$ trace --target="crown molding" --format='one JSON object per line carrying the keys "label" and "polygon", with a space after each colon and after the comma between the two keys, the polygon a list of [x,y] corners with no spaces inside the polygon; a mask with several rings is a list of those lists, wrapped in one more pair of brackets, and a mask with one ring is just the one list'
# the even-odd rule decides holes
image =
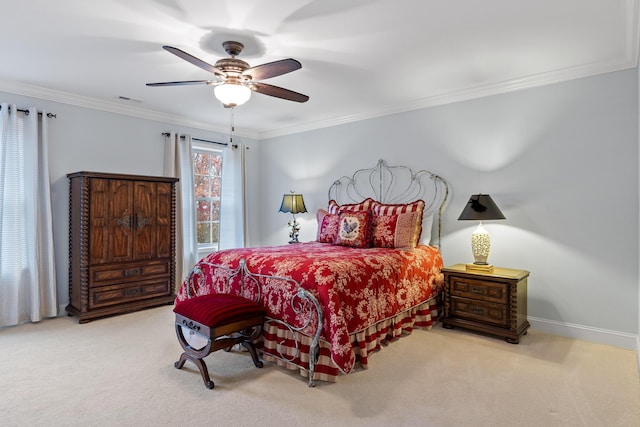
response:
{"label": "crown molding", "polygon": [[634,68],[638,66],[640,43],[640,0],[625,0],[623,7],[623,12],[625,27],[624,58],[616,60],[590,63],[533,75],[527,77],[499,82],[436,95],[400,105],[392,105],[373,111],[309,122],[304,124],[259,132],[259,139],[266,139],[330,127],[421,109],[484,97],[496,95],[558,83]]}
{"label": "crown molding", "polygon": [[[0,80],[0,91],[81,107],[108,112],[181,126],[189,127],[224,134],[228,133],[229,129],[211,125],[211,123],[194,120],[184,116],[171,115],[151,110],[128,105],[124,105],[116,102],[101,100],[61,91],[15,82]],[[258,132],[242,130],[243,131],[233,133],[238,136],[257,140],[260,137]]]}
{"label": "crown molding", "polygon": [[411,111],[501,94],[528,89],[619,71],[636,67],[638,59],[638,38],[636,34],[634,43],[628,44],[626,59],[619,61],[604,62],[566,68],[516,79],[439,94],[399,105],[393,105],[377,110],[305,123],[305,124],[260,132],[259,139],[266,139],[314,130]]}

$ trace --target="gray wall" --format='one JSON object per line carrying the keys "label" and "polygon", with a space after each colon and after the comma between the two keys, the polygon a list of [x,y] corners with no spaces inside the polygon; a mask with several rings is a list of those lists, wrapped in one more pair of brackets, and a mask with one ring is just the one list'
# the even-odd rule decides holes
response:
{"label": "gray wall", "polygon": [[[449,180],[452,192],[443,223],[443,255],[446,264],[472,261],[469,238],[475,224],[455,220],[469,196],[479,192],[490,193],[507,217],[506,221],[495,221],[484,224],[492,236],[491,262],[496,265],[530,270],[529,291],[529,317],[535,329],[637,349],[640,305],[638,262],[639,225],[638,70],[628,70],[574,81],[389,116],[259,141],[235,137],[248,145],[250,246],[281,244],[288,242],[287,215],[278,212],[282,194],[292,189],[303,193],[310,213],[297,216],[302,223],[301,240],[314,240],[316,231],[315,210],[326,205],[328,187],[334,179],[358,169],[373,166],[379,158],[416,169],[427,168]],[[163,174],[163,131],[178,130],[206,139],[227,139],[224,135],[75,106],[0,92],[0,101],[44,108],[59,115],[50,122],[50,155],[58,293],[61,307],[68,303],[68,191],[66,174],[80,170],[159,175]]]}
{"label": "gray wall", "polygon": [[427,168],[444,177],[451,184],[452,195],[443,223],[443,255],[446,264],[472,261],[469,238],[475,224],[456,220],[469,196],[479,192],[491,194],[506,216],[507,221],[494,221],[484,224],[491,234],[492,248],[489,261],[495,265],[529,270],[529,315],[534,327],[551,332],[636,348],[638,329],[638,240],[639,218],[638,135],[638,79],[636,69],[415,111],[262,141],[261,171],[262,205],[266,207],[260,227],[262,245],[286,243],[288,218],[276,212],[282,193],[292,189],[303,193],[310,213],[301,215],[301,240],[313,240],[316,232],[315,210],[326,205],[328,187],[334,179],[363,167],[372,167],[380,157],[392,164],[405,164],[415,169]]}
{"label": "gray wall", "polygon": [[[229,136],[207,131],[180,126],[170,125],[154,121],[12,94],[0,92],[0,101],[15,104],[19,107],[28,107],[33,106],[57,114],[57,118],[49,120],[49,157],[53,204],[53,224],[59,306],[63,309],[68,303],[68,183],[66,174],[78,171],[92,171],[159,176],[163,176],[164,158],[164,138],[161,133],[173,130],[190,134],[197,138],[226,142]],[[250,147],[247,160],[251,169],[258,171],[259,146],[254,141],[234,135],[234,141],[243,143]],[[251,191],[249,195],[251,205],[256,203],[251,201],[258,198],[257,192]],[[250,179],[248,187],[256,189],[258,184]]]}

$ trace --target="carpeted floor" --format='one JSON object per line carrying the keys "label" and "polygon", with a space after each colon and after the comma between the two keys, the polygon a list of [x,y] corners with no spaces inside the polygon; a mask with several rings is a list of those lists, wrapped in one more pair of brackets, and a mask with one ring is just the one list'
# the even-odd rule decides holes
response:
{"label": "carpeted floor", "polygon": [[206,389],[196,368],[188,362],[181,371],[172,367],[181,350],[174,334],[172,306],[166,306],[78,325],[77,319],[65,317],[0,330],[0,426],[336,426],[640,426],[640,381],[635,353],[631,351],[559,337],[530,330],[519,345],[506,344],[503,340],[457,329],[447,330],[437,326],[431,331],[418,331],[393,343],[370,358],[370,368],[341,378],[337,384],[321,383],[310,389],[303,377],[268,363],[262,370],[254,367],[247,352],[216,352],[206,359],[216,389]]}

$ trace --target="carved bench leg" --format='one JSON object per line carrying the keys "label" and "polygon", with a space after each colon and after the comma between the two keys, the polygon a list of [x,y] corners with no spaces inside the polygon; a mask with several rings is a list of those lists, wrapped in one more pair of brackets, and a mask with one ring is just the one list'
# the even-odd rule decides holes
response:
{"label": "carved bench leg", "polygon": [[182,353],[178,361],[175,362],[174,365],[176,369],[181,369],[184,365],[187,359],[186,353]]}
{"label": "carved bench leg", "polygon": [[241,344],[248,350],[251,355],[253,362],[256,367],[261,368],[263,367],[263,362],[259,359],[256,348],[255,347],[252,342],[247,341],[243,341]]}
{"label": "carved bench leg", "polygon": [[207,367],[205,362],[201,359],[192,357],[186,353],[182,353],[179,360],[173,364],[177,369],[181,369],[184,365],[187,359],[188,360],[195,364],[199,370],[203,379],[205,386],[209,389],[214,389],[214,382],[210,379]]}

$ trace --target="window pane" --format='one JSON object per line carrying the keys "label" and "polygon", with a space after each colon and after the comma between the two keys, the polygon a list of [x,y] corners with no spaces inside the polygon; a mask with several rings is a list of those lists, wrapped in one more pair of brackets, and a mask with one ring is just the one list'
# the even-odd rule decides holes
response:
{"label": "window pane", "polygon": [[219,239],[219,223],[212,223],[211,231],[212,237],[212,243],[218,243]]}
{"label": "window pane", "polygon": [[[211,238],[211,228],[210,224],[205,222],[206,223],[198,223],[197,226],[197,240],[199,244],[208,243],[212,243]],[[216,240],[217,242],[217,237]]]}
{"label": "window pane", "polygon": [[211,164],[210,174],[213,175],[220,176],[221,174],[222,162],[222,157],[218,155],[211,155],[210,158],[210,166]]}
{"label": "window pane", "polygon": [[[211,203],[206,200],[196,200],[197,208],[197,222],[204,221],[211,221]],[[218,208],[219,210],[219,205]]]}
{"label": "window pane", "polygon": [[197,152],[193,152],[194,160],[194,173],[196,174],[209,175],[210,158],[208,154]]}
{"label": "window pane", "polygon": [[210,197],[210,178],[207,176],[195,176],[195,198]]}
{"label": "window pane", "polygon": [[221,178],[217,177],[213,177],[215,178],[211,178],[211,196],[215,198],[220,198],[221,194]]}
{"label": "window pane", "polygon": [[219,221],[220,219],[220,201],[213,201],[210,206],[211,210],[211,220],[215,221]]}

